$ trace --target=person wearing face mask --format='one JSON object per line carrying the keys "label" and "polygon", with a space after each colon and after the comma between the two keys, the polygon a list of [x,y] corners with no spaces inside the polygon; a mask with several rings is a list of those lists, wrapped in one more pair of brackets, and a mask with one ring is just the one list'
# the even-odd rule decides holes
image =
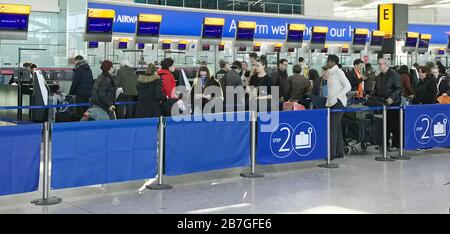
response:
{"label": "person wearing face mask", "polygon": [[115,119],[115,112],[116,108],[114,104],[116,100],[116,88],[113,79],[112,75],[113,69],[113,64],[110,60],[106,60],[102,62],[101,67],[102,72],[95,81],[90,102],[93,104],[94,108],[98,107],[107,113],[110,119]]}
{"label": "person wearing face mask", "polygon": [[[441,68],[435,67],[431,70],[431,72],[432,74],[437,81],[437,85],[438,93],[437,97],[446,96],[448,96],[448,93],[450,93],[450,87],[448,79],[448,77],[440,72]],[[445,74],[445,70],[444,68],[444,72]]]}
{"label": "person wearing face mask", "polygon": [[[222,89],[220,84],[210,73],[209,69],[206,67],[200,67],[198,72],[197,77],[194,81],[193,86],[190,93],[191,97],[191,103],[194,107],[194,114],[200,114],[204,112],[205,105],[217,98],[223,99]],[[208,113],[215,113],[216,111],[214,107],[212,110],[206,112]]]}
{"label": "person wearing face mask", "polygon": [[425,104],[436,104],[437,96],[438,92],[436,79],[431,73],[431,69],[427,66],[423,66],[419,68],[419,76],[420,80],[417,86],[414,97],[411,101],[411,103],[418,105],[420,104],[424,105]]}

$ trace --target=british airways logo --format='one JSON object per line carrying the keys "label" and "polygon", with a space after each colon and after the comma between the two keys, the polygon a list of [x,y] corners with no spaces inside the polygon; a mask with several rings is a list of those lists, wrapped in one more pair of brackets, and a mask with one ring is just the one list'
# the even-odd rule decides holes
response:
{"label": "british airways logo", "polygon": [[137,16],[122,15],[118,15],[115,19],[115,22],[124,23],[136,23],[137,21]]}

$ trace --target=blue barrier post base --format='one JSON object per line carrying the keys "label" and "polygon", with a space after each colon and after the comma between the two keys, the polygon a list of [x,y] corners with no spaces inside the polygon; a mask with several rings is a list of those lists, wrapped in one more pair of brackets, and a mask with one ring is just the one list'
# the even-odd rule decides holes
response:
{"label": "blue barrier post base", "polygon": [[411,158],[410,157],[402,156],[392,156],[391,158],[395,160],[411,160]]}
{"label": "blue barrier post base", "polygon": [[324,163],[326,164],[322,164],[317,167],[331,169],[335,169],[339,168],[339,165],[334,163]]}
{"label": "blue barrier post base", "polygon": [[53,205],[58,204],[62,202],[62,199],[57,197],[51,197],[47,199],[38,199],[31,201],[31,203],[36,205],[41,206]]}
{"label": "blue barrier post base", "polygon": [[166,184],[153,184],[155,185],[150,185],[146,186],[147,189],[152,190],[169,190],[173,188],[173,186]]}
{"label": "blue barrier post base", "polygon": [[384,162],[394,162],[395,160],[391,158],[378,157],[374,159],[377,161]]}
{"label": "blue barrier post base", "polygon": [[249,173],[241,173],[240,176],[244,178],[262,178],[265,176],[261,174]]}

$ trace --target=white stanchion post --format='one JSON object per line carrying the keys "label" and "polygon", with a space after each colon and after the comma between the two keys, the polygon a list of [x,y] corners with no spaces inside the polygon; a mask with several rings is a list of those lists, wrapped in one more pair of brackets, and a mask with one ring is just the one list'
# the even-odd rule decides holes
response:
{"label": "white stanchion post", "polygon": [[327,159],[326,164],[322,164],[318,167],[330,169],[334,169],[339,168],[339,165],[335,163],[331,163],[331,110],[329,107],[327,110]]}
{"label": "white stanchion post", "polygon": [[257,145],[256,141],[257,131],[257,113],[255,112],[251,112],[251,146],[250,144],[251,150],[251,173],[241,173],[240,175],[245,178],[260,178],[264,177],[264,175],[258,174],[256,174],[256,149]]}
{"label": "white stanchion post", "polygon": [[394,160],[388,157],[387,154],[388,149],[387,144],[388,139],[387,132],[388,132],[387,127],[387,106],[383,106],[383,157],[376,157],[375,160],[378,161],[385,162],[389,162],[394,161]]}
{"label": "white stanchion post", "polygon": [[393,159],[400,160],[409,160],[412,158],[405,156],[404,155],[404,107],[403,105],[400,109],[399,120],[400,118],[400,131],[399,135],[400,140],[399,145],[399,156],[392,157]]}

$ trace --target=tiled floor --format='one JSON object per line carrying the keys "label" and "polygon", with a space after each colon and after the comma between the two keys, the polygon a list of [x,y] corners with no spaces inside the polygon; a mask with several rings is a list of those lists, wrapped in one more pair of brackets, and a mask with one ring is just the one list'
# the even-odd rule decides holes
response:
{"label": "tiled floor", "polygon": [[448,214],[450,205],[450,185],[446,185],[450,180],[450,156],[449,149],[438,149],[425,154],[417,152],[407,152],[413,159],[409,161],[383,162],[374,161],[376,154],[356,155],[337,160],[341,167],[337,169],[322,169],[315,166],[321,162],[310,162],[297,164],[272,166],[257,169],[266,176],[260,179],[245,179],[238,176],[242,169],[230,170],[171,178],[166,178],[166,182],[174,185],[174,189],[167,191],[153,191],[145,190],[141,195],[138,191],[145,181],[108,185],[104,187],[97,186],[59,191],[52,191],[52,194],[63,198],[63,202],[57,205],[45,207],[34,206],[30,201],[41,196],[40,192],[22,195],[0,197],[0,213],[79,213],[83,214],[96,213],[185,213],[230,213],[234,214],[247,213],[269,213],[273,214],[288,213],[437,213]]}

